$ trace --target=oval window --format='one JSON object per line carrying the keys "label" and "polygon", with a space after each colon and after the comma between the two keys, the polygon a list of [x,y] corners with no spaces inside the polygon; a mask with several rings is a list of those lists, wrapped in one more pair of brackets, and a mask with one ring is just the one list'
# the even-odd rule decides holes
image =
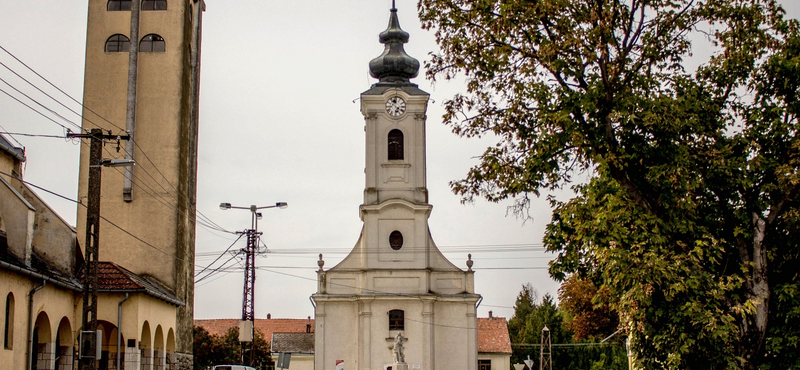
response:
{"label": "oval window", "polygon": [[392,249],[394,250],[398,250],[402,248],[403,244],[403,237],[401,232],[395,230],[390,234],[389,239],[389,243]]}

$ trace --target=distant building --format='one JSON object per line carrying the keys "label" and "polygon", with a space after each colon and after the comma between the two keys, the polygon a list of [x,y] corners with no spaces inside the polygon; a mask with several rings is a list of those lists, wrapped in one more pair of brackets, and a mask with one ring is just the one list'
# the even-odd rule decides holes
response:
{"label": "distant building", "polygon": [[478,318],[478,370],[502,370],[511,369],[510,357],[512,353],[511,343],[506,319],[501,317],[494,317],[491,310],[488,318]]}
{"label": "distant building", "polygon": [[270,351],[273,359],[276,363],[276,370],[284,369],[287,370],[313,370],[314,366],[314,348],[315,344],[313,332],[303,333],[286,333],[276,332],[272,334]]}
{"label": "distant building", "polygon": [[380,81],[360,95],[361,111],[365,120],[366,158],[364,199],[360,211],[363,227],[358,241],[348,256],[337,265],[326,270],[320,257],[317,292],[312,295],[315,306],[315,370],[371,370],[392,368],[392,370],[478,370],[478,340],[477,303],[481,296],[474,291],[474,273],[470,268],[472,261],[465,257],[467,269],[461,269],[449,261],[438,249],[429,231],[428,220],[432,207],[429,203],[426,182],[426,117],[429,95],[409,81],[418,74],[419,62],[406,54],[403,47],[410,35],[400,28],[396,9],[391,8],[388,28],[379,35],[379,41],[385,45],[385,51],[369,63],[370,74]]}

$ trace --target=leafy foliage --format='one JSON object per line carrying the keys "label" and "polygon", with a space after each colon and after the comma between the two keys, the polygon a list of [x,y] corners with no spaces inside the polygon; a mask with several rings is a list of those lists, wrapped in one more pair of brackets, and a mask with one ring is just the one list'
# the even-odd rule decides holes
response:
{"label": "leafy foliage", "polygon": [[[518,296],[515,305],[515,313],[508,323],[512,347],[511,363],[523,363],[524,359],[531,358],[538,364],[540,360],[540,352],[542,340],[542,330],[546,325],[550,333],[550,344],[571,344],[572,333],[564,324],[565,319],[563,310],[555,303],[553,298],[546,293],[539,302],[534,289],[530,284],[525,284]],[[572,369],[627,369],[627,356],[624,346],[619,343],[613,345],[597,346],[553,347],[551,353],[553,368]]]}
{"label": "leafy foliage", "polygon": [[564,281],[559,289],[559,296],[560,308],[565,314],[565,322],[568,329],[573,332],[573,340],[577,342],[585,340],[602,340],[611,336],[617,332],[619,325],[618,314],[610,306],[610,296],[607,288],[599,289],[588,279],[582,279],[577,275],[572,275]]}
{"label": "leafy foliage", "polygon": [[[223,337],[217,335],[211,334],[203,327],[194,326],[194,370],[205,370],[214,365],[227,364],[240,364],[242,357],[242,345],[238,340],[239,334],[238,327],[230,328]],[[265,341],[264,335],[260,331],[256,330],[254,344],[254,361],[252,366],[259,370],[267,370],[268,363],[272,362],[269,350],[269,343]]]}
{"label": "leafy foliage", "polygon": [[[566,202],[551,201],[555,210],[544,241],[547,249],[559,253],[550,273],[559,280],[575,272],[609,294],[609,307],[618,312],[639,365],[649,368],[726,369],[786,368],[798,365],[798,274],[789,267],[799,262],[796,238],[800,187],[800,139],[797,133],[800,86],[800,37],[797,20],[783,20],[783,10],[772,0],[419,0],[419,13],[425,28],[434,29],[441,52],[426,63],[429,79],[466,77],[466,91],[445,102],[445,122],[464,137],[494,135],[499,141],[483,153],[479,164],[450,186],[468,202],[479,196],[494,202],[512,197],[523,215],[530,195],[570,185],[575,174],[584,172],[590,180],[572,187],[576,197]],[[694,51],[712,51],[693,71],[684,60]]]}

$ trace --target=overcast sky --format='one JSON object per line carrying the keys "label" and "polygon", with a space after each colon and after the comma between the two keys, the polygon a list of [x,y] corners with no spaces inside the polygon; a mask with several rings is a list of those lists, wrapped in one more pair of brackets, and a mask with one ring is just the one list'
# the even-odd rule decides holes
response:
{"label": "overcast sky", "polygon": [[[250,227],[250,213],[245,210],[220,211],[218,204],[226,201],[238,206],[269,205],[279,201],[289,202],[288,209],[266,209],[258,226],[270,251],[257,259],[255,317],[303,318],[314,314],[308,297],[316,291],[316,255],[323,253],[327,269],[342,260],[357,241],[362,224],[358,212],[364,189],[364,121],[359,111],[358,96],[376,81],[368,76],[368,62],[383,51],[377,35],[386,28],[391,0],[320,1],[316,0],[207,0],[203,28],[198,187],[198,210],[226,230],[235,231]],[[427,173],[429,201],[434,207],[428,224],[435,242],[451,261],[464,269],[468,253],[473,254],[476,292],[484,296],[478,314],[511,317],[515,298],[524,283],[531,283],[540,294],[557,295],[558,284],[550,279],[545,268],[552,255],[544,253],[540,242],[551,212],[545,199],[534,199],[530,221],[505,215],[509,203],[493,204],[481,200],[465,206],[449,190],[448,182],[462,177],[491,140],[460,139],[441,123],[442,103],[462,88],[456,83],[430,85],[422,70],[414,82],[431,94],[427,125]],[[0,45],[77,100],[82,98],[87,6],[87,0],[0,0]],[[13,135],[26,149],[25,180],[74,200],[77,193],[79,144],[65,139]],[[241,316],[242,288],[241,263],[231,263],[232,269],[214,275],[196,285],[195,312],[196,318],[236,318]],[[63,128],[0,92],[0,132],[64,136]],[[422,62],[437,48],[432,33],[420,29],[414,0],[397,0],[401,27],[412,35],[405,51]],[[233,243],[237,235],[197,227],[197,269],[206,266]],[[0,77],[74,123],[81,119],[34,90],[0,64]],[[1,49],[0,61],[78,112],[80,107],[36,77]],[[39,192],[69,223],[75,225],[76,209],[74,203]],[[791,18],[800,16],[800,4],[793,0],[783,0]],[[22,96],[0,80],[0,88],[23,100]],[[49,117],[66,126],[72,125],[48,113]],[[244,248],[241,240],[232,249]]]}

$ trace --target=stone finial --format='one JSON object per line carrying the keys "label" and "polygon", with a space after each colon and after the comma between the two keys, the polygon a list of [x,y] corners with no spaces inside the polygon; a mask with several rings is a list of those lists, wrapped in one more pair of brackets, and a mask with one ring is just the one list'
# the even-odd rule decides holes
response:
{"label": "stone finial", "polygon": [[471,254],[468,254],[468,259],[466,263],[467,267],[468,267],[468,271],[472,271],[473,261],[471,259]]}

